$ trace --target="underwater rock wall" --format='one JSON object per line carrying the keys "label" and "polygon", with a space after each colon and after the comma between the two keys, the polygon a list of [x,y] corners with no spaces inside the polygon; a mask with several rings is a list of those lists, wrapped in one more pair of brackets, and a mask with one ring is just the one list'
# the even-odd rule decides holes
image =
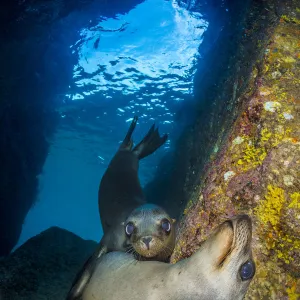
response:
{"label": "underwater rock wall", "polygon": [[56,103],[55,96],[63,92],[72,76],[72,65],[67,68],[65,62],[70,59],[69,48],[65,47],[67,51],[63,50],[64,41],[65,37],[59,36],[54,40],[55,33],[52,22],[60,17],[63,8],[63,12],[67,13],[60,0],[46,4],[31,2],[24,1],[22,5],[18,6],[15,1],[11,1],[9,5],[2,12],[6,17],[0,21],[4,22],[0,35],[2,42],[0,48],[0,62],[1,66],[0,89],[1,98],[0,103],[0,162],[1,168],[0,179],[0,256],[8,254],[16,244],[20,234],[25,216],[35,201],[38,187],[38,176],[41,172],[48,152],[49,143],[58,122],[58,116],[55,111]]}
{"label": "underwater rock wall", "polygon": [[[61,103],[60,95],[64,95],[72,81],[73,67],[76,63],[76,56],[71,53],[70,46],[78,35],[77,29],[90,23],[90,18],[85,16],[114,15],[118,13],[124,13],[143,0],[136,0],[123,1],[63,0],[47,1],[39,0],[3,0],[0,12],[1,33],[0,60],[1,67],[0,84],[0,167],[0,256],[8,254],[14,247],[19,237],[25,216],[36,200],[38,184],[38,178],[47,155],[49,144],[59,121],[56,109]],[[82,18],[78,18],[70,13],[83,8],[86,10]]]}
{"label": "underwater rock wall", "polygon": [[[192,108],[197,111],[196,121],[185,129],[176,143],[174,152],[166,155],[159,166],[155,179],[145,187],[146,196],[150,201],[162,206],[176,219],[180,216],[187,202],[197,195],[202,175],[213,148],[217,149],[216,141],[221,141],[226,134],[226,128],[230,127],[238,112],[238,108],[240,104],[239,95],[246,86],[254,62],[258,54],[251,43],[246,41],[244,29],[248,21],[251,25],[250,7],[254,4],[250,0],[242,1],[237,0],[225,2],[224,6],[219,3],[213,11],[206,9],[205,13],[208,21],[212,20],[212,24],[218,19],[224,19],[223,29],[216,33],[216,28],[210,25],[205,33],[203,41],[200,47],[200,56],[194,81],[194,89],[196,106]],[[241,66],[238,60],[238,50],[240,42],[244,41],[246,50],[251,58]],[[197,8],[198,1],[194,1],[193,9],[202,11],[203,7]],[[224,15],[224,7],[229,11]]]}
{"label": "underwater rock wall", "polygon": [[[37,177],[41,172],[44,161],[47,155],[48,143],[47,138],[51,137],[57,120],[50,99],[49,83],[41,82],[35,77],[33,64],[39,61],[42,49],[29,38],[25,41],[9,41],[1,45],[0,54],[2,73],[0,93],[1,97],[0,106],[0,163],[1,167],[0,178],[0,256],[8,254],[12,249],[18,240],[26,213],[34,202],[37,191],[38,181]],[[37,68],[41,66],[36,64]]]}
{"label": "underwater rock wall", "polygon": [[[172,263],[189,256],[195,251],[215,226],[234,214],[247,213],[253,218],[253,250],[257,268],[255,277],[245,299],[288,299],[295,300],[300,298],[300,143],[300,79],[300,9],[298,1],[271,1],[253,2],[244,31],[245,38],[240,42],[236,62],[239,66],[231,76],[236,80],[233,85],[232,100],[228,102],[222,113],[234,122],[224,122],[220,128],[218,138],[212,135],[215,145],[211,152],[211,156],[198,185],[195,193],[189,192],[191,201],[187,205],[181,222],[179,235],[174,253],[172,257]],[[190,133],[189,139],[194,143],[201,138],[201,129],[195,125],[195,131]],[[252,66],[249,80],[242,76],[241,71],[248,62]],[[234,110],[236,118],[231,117]]]}

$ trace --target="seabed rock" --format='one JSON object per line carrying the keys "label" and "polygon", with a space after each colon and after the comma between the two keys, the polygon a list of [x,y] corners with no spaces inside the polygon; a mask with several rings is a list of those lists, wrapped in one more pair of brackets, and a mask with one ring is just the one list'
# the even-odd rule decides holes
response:
{"label": "seabed rock", "polygon": [[29,240],[8,257],[0,259],[0,300],[64,300],[77,273],[87,258],[92,254],[95,249],[97,244],[95,242],[84,240],[72,233],[57,227],[52,227]]}

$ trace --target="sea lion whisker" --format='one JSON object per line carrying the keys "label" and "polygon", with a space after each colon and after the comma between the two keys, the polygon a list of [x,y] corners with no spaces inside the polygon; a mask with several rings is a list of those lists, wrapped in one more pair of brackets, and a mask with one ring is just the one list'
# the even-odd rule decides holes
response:
{"label": "sea lion whisker", "polygon": [[126,252],[130,254],[135,254],[135,250],[132,246],[132,248],[128,249]]}
{"label": "sea lion whisker", "polygon": [[130,243],[127,247],[127,249],[134,249],[133,245],[131,244]]}

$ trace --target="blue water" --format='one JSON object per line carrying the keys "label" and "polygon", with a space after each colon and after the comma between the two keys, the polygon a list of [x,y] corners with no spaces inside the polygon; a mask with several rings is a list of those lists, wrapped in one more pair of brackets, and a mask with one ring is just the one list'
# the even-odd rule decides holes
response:
{"label": "blue water", "polygon": [[[66,93],[57,96],[60,102],[59,111],[61,122],[49,149],[49,153],[40,178],[39,192],[36,203],[27,215],[17,247],[31,237],[52,226],[58,226],[71,231],[86,239],[98,240],[103,236],[98,211],[97,196],[100,179],[124,136],[133,116],[138,114],[139,120],[133,139],[138,142],[154,122],[159,125],[161,133],[169,133],[169,140],[161,149],[140,163],[140,178],[143,185],[152,179],[161,157],[173,148],[177,135],[190,116],[181,119],[181,112],[185,109],[183,105],[193,101],[194,86],[193,81],[203,35],[210,23],[198,12],[190,12],[183,6],[178,6],[177,1],[147,0],[136,6],[126,13],[107,16],[97,12],[93,7],[89,7],[68,17],[68,25],[62,35],[73,55],[73,82],[66,89]],[[56,51],[60,49],[58,44]]]}

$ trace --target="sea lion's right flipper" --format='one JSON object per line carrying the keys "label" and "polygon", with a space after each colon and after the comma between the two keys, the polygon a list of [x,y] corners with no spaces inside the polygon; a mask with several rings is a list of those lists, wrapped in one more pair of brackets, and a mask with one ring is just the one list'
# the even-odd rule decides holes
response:
{"label": "sea lion's right flipper", "polygon": [[135,116],[134,117],[126,135],[120,147],[120,148],[124,149],[131,150],[133,145],[133,142],[131,137],[134,130],[136,126],[138,118],[139,117]]}
{"label": "sea lion's right flipper", "polygon": [[100,244],[94,253],[91,255],[77,274],[74,280],[66,298],[66,300],[80,300],[82,296],[84,290],[92,275],[95,270],[97,264],[97,260],[101,258],[101,256],[102,256],[107,253],[107,248],[100,241]]}
{"label": "sea lion's right flipper", "polygon": [[152,125],[152,126],[148,132],[139,144],[136,145],[132,151],[137,155],[139,159],[141,159],[153,153],[154,152],[165,143],[168,138],[168,134],[164,134],[162,137],[159,135],[158,128],[155,128],[155,125]]}

